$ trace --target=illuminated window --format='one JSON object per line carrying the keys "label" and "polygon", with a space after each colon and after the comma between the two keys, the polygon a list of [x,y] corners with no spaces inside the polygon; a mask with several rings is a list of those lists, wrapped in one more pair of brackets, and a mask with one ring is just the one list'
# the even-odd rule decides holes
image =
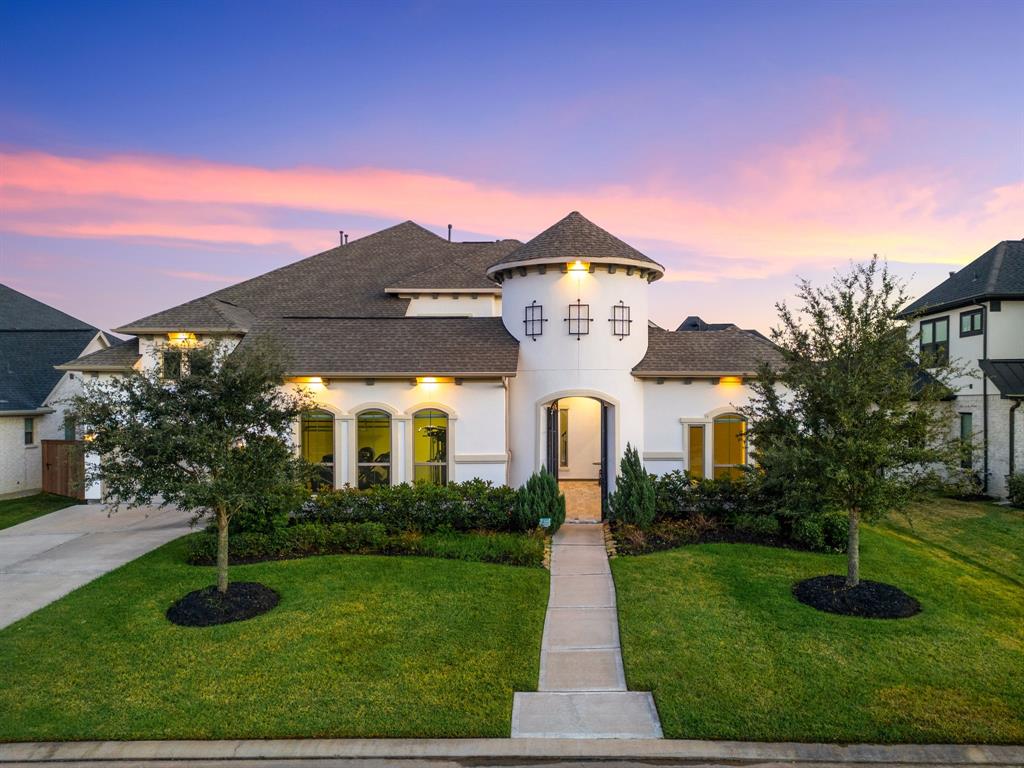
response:
{"label": "illuminated window", "polygon": [[695,478],[704,478],[705,425],[690,424],[687,428],[688,472]]}
{"label": "illuminated window", "polygon": [[332,488],[334,483],[334,417],[330,412],[317,410],[302,415],[300,440],[302,457],[317,467],[313,486],[315,491],[322,487]]}
{"label": "illuminated window", "polygon": [[728,414],[715,418],[713,426],[713,450],[714,470],[713,475],[715,479],[726,478],[739,478],[742,474],[742,468],[746,463],[746,449],[745,438],[746,424],[743,418],[736,414]]}
{"label": "illuminated window", "polygon": [[579,342],[581,335],[588,335],[591,320],[589,304],[584,304],[579,300],[574,304],[568,305],[568,317],[564,319],[568,324],[568,334],[576,337]]}
{"label": "illuminated window", "polygon": [[535,300],[530,305],[525,307],[524,322],[526,336],[534,340],[543,333],[543,324],[548,321],[543,317],[543,306],[538,304]]}
{"label": "illuminated window", "polygon": [[569,464],[569,410],[564,408],[559,410],[559,466],[563,468],[568,468]]}
{"label": "illuminated window", "polygon": [[448,480],[448,415],[437,409],[425,409],[415,413],[413,417],[413,449],[414,473],[413,478],[415,482],[426,482],[436,485],[445,485]]}
{"label": "illuminated window", "polygon": [[390,485],[391,479],[391,416],[383,410],[368,410],[358,414],[356,435],[357,443],[357,462],[358,488],[365,489],[373,487]]}
{"label": "illuminated window", "polygon": [[621,300],[617,305],[612,305],[612,314],[610,320],[612,327],[612,333],[621,340],[625,337],[630,335],[631,320],[630,313],[630,307],[625,305]]}
{"label": "illuminated window", "polygon": [[920,342],[921,360],[924,365],[931,367],[948,365],[949,359],[949,317],[939,318],[940,319],[922,321],[920,328]]}

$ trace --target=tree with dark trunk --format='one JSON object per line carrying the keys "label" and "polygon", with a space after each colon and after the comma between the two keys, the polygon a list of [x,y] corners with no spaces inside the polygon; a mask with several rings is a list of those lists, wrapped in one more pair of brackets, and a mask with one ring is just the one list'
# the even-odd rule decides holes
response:
{"label": "tree with dark trunk", "polygon": [[961,448],[952,435],[948,398],[955,369],[939,356],[920,356],[910,322],[898,313],[907,300],[902,284],[890,274],[886,265],[875,259],[835,278],[826,288],[816,288],[806,281],[798,283],[799,308],[794,312],[785,303],[777,304],[780,325],[771,333],[785,360],[780,366],[764,365],[752,387],[754,395],[745,411],[755,458],[775,487],[782,489],[786,506],[807,514],[841,511],[848,517],[847,588],[860,584],[860,524],[905,506],[912,495],[930,488],[941,471],[955,466]]}
{"label": "tree with dark trunk", "polygon": [[253,344],[232,352],[218,344],[173,349],[174,365],[133,372],[107,380],[87,381],[83,393],[72,400],[70,417],[87,430],[88,451],[98,456],[98,464],[89,471],[89,481],[103,481],[104,501],[112,506],[171,505],[194,514],[196,520],[212,515],[218,531],[217,588],[222,595],[228,592],[229,530],[233,514],[288,497],[301,504],[311,469],[290,447],[295,421],[312,406],[307,392],[284,388],[284,360],[275,345]]}

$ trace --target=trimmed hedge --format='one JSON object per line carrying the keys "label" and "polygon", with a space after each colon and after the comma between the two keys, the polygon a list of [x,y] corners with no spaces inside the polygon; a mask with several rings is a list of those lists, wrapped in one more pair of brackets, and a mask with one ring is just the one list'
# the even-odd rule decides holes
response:
{"label": "trimmed hedge", "polygon": [[1016,473],[1007,477],[1008,493],[1008,499],[1013,506],[1020,508],[1024,508],[1024,473]]}
{"label": "trimmed hedge", "polygon": [[431,533],[444,530],[511,532],[528,531],[537,523],[516,513],[517,490],[506,486],[496,486],[480,479],[463,483],[451,483],[445,486],[427,484],[384,486],[363,490],[347,488],[323,492],[303,506],[297,517],[298,522],[335,523],[380,523],[388,533],[408,532]]}
{"label": "trimmed hedge", "polygon": [[[390,535],[380,522],[340,523],[308,522],[298,524],[267,533],[246,532],[232,535],[229,549],[231,565],[330,554],[359,554],[414,555],[532,567],[540,567],[543,562],[545,538],[542,532],[526,534],[482,532],[461,533],[452,531],[427,534],[408,531]],[[215,532],[204,531],[189,538],[188,562],[195,565],[212,565],[216,562],[217,540]]]}

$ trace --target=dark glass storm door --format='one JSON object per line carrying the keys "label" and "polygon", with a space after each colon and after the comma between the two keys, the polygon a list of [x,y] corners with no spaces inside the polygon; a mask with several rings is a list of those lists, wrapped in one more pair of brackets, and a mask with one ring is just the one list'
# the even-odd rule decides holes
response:
{"label": "dark glass storm door", "polygon": [[548,406],[546,414],[546,465],[547,471],[557,479],[559,471],[559,412],[558,401],[556,400]]}

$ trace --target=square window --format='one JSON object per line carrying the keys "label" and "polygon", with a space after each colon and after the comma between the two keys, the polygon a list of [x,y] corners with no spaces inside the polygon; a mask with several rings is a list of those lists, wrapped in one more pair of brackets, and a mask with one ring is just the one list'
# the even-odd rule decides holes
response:
{"label": "square window", "polygon": [[938,318],[938,319],[922,321],[920,327],[920,342],[921,361],[927,367],[946,366],[949,361],[949,317]]}
{"label": "square window", "polygon": [[984,325],[984,314],[982,309],[977,309],[964,312],[960,314],[960,336],[964,337],[982,334]]}

